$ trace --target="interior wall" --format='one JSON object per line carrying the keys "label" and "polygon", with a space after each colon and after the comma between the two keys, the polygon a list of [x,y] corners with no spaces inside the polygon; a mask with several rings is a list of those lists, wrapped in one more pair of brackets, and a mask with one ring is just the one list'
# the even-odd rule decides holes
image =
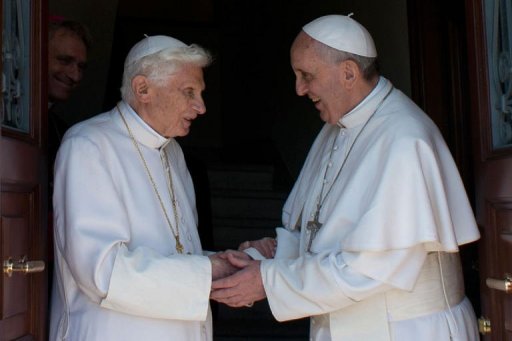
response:
{"label": "interior wall", "polygon": [[344,7],[347,13],[354,12],[354,18],[364,24],[371,34],[377,47],[382,74],[393,82],[395,86],[409,96],[411,96],[411,77],[409,49],[409,43],[407,9],[407,0],[386,0],[382,1],[368,0],[344,0]]}

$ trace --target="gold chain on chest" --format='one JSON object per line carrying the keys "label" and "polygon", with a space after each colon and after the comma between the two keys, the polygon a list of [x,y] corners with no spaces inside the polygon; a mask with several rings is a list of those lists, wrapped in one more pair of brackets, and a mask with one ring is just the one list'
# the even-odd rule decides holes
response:
{"label": "gold chain on chest", "polygon": [[[321,188],[317,202],[316,209],[312,220],[307,222],[306,227],[310,235],[306,248],[306,252],[311,252],[312,243],[323,224],[319,222],[320,217],[320,213],[323,205],[339,177],[352,150],[358,139],[370,121],[393,90],[392,86],[377,105],[373,112],[366,121],[355,137],[350,145],[346,154],[339,168],[332,181],[330,181],[330,185],[325,194],[324,195],[325,183],[326,185],[328,167],[325,169]],[[338,132],[332,144],[328,162],[332,162],[332,152],[336,144],[340,132]]]}
{"label": "gold chain on chest", "polygon": [[116,107],[126,127],[134,146],[137,151],[140,158],[144,166],[146,172],[161,206],[164,215],[170,229],[174,237],[176,244],[175,248],[178,253],[181,254],[184,252],[184,247],[180,240],[180,233],[178,223],[178,214],[177,209],[176,198],[173,186],[172,176],[167,156],[165,155],[165,151],[162,151],[169,168],[167,171],[168,181],[168,189],[173,209],[176,226],[175,230],[172,225],[168,214],[162,199],[152,175],[138,143],[133,134],[123,114],[118,105]]}

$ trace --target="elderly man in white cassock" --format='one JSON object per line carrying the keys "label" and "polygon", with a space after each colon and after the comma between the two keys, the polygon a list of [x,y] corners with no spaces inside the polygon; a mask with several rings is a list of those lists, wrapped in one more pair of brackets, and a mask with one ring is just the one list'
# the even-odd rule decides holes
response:
{"label": "elderly man in white cassock", "polygon": [[197,230],[197,218],[193,185],[180,148],[174,137],[187,135],[193,120],[207,111],[201,95],[204,89],[203,70],[211,60],[207,51],[197,45],[189,45],[168,36],[151,36],[142,40],[131,49],[124,64],[122,99],[114,109],[73,126],[64,136],[56,161],[54,201],[55,215],[55,278],[53,287],[50,340],[124,341],[159,340],[213,340],[209,299],[212,280],[233,272],[234,268],[217,254],[203,252]]}
{"label": "elderly man in white cassock", "polygon": [[291,47],[291,64],[296,77],[296,93],[311,99],[325,124],[312,146],[299,177],[283,208],[283,228],[277,228],[277,247],[273,259],[260,259],[272,255],[269,239],[243,243],[242,247],[254,260],[243,254],[227,256],[232,263],[246,268],[232,276],[213,282],[211,298],[235,307],[243,306],[267,297],[273,315],[279,322],[311,316],[310,331],[312,340],[372,341],[405,340],[425,341],[440,340],[478,340],[474,311],[465,295],[458,250],[460,245],[477,240],[479,235],[472,211],[454,161],[439,131],[429,117],[387,79],[379,75],[376,66],[377,53],[372,38],[366,29],[349,16],[329,15],[317,19],[304,26]]}

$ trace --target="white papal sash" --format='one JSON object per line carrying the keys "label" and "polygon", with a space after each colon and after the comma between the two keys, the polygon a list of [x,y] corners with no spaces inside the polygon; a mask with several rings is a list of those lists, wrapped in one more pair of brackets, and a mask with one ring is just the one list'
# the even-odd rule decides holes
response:
{"label": "white papal sash", "polygon": [[332,340],[353,341],[369,340],[376,341],[390,341],[389,322],[411,319],[443,311],[460,303],[464,298],[464,289],[460,261],[458,253],[433,252],[428,254],[416,284],[412,292],[397,289],[373,296],[341,310],[331,313],[329,317],[330,328]]}

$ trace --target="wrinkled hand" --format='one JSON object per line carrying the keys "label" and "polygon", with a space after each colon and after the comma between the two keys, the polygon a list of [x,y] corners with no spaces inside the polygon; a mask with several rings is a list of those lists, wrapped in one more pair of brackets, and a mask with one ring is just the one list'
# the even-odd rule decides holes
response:
{"label": "wrinkled hand", "polygon": [[239,258],[234,253],[227,253],[226,256],[228,261],[234,266],[242,270],[228,277],[216,280],[212,284],[212,291],[209,298],[233,307],[238,307],[249,306],[256,301],[263,300],[266,296],[261,278],[260,267],[260,261]]}
{"label": "wrinkled hand", "polygon": [[277,244],[277,242],[274,238],[266,237],[261,239],[252,241],[246,241],[240,244],[238,250],[242,251],[250,247],[257,249],[265,258],[272,258],[275,256],[275,252]]}
{"label": "wrinkled hand", "polygon": [[243,260],[248,261],[253,259],[246,253],[241,251],[238,251],[229,249],[225,251],[217,254],[219,257],[227,261],[232,265],[237,267],[238,268],[242,268],[246,266],[242,265],[247,263],[240,262],[236,262],[237,265],[233,264],[229,261],[229,256],[227,255],[231,255],[231,257],[236,258],[240,260]]}
{"label": "wrinkled hand", "polygon": [[[211,262],[212,266],[212,280],[215,281],[215,280],[229,276],[241,269],[232,264],[227,258],[225,252],[219,252],[208,256]],[[247,258],[250,257],[246,254]],[[236,252],[238,251],[233,251]]]}

